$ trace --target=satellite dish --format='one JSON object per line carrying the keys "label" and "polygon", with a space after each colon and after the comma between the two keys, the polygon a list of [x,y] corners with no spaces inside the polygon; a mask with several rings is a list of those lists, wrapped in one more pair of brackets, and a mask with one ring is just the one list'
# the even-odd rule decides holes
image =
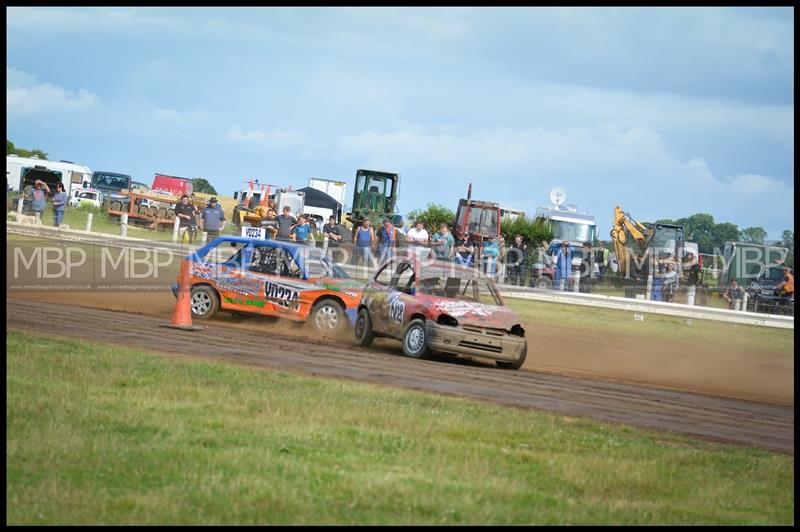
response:
{"label": "satellite dish", "polygon": [[561,187],[554,187],[549,194],[550,201],[557,206],[564,204],[567,198],[567,194],[565,189]]}

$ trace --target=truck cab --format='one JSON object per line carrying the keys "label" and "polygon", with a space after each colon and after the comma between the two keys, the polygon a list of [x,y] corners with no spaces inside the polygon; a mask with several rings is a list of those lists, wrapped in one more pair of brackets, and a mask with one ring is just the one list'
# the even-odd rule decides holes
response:
{"label": "truck cab", "polygon": [[363,219],[370,219],[376,227],[385,217],[390,217],[394,214],[396,206],[400,174],[370,170],[360,169],[357,171],[351,213],[346,217],[355,225],[359,225]]}
{"label": "truck cab", "polygon": [[118,201],[124,204],[129,202],[129,197],[119,193],[123,190],[130,190],[132,179],[130,175],[115,172],[103,171],[96,171],[92,173],[91,182],[91,187],[101,191],[105,201]]}
{"label": "truck cab", "polygon": [[459,200],[456,216],[456,227],[465,234],[469,233],[474,238],[479,237],[481,240],[500,236],[500,214],[501,210],[498,203],[474,200],[468,198]]}

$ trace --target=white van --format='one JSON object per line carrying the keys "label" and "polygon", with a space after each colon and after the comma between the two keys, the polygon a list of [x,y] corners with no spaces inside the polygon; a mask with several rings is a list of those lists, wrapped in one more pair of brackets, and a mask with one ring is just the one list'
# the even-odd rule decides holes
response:
{"label": "white van", "polygon": [[88,167],[75,164],[70,161],[52,161],[35,157],[22,157],[15,155],[7,155],[7,191],[21,191],[27,183],[33,184],[34,179],[41,179],[52,187],[58,180],[58,175],[66,191],[72,196],[74,191],[78,189],[91,186],[91,176],[92,172]]}
{"label": "white van", "polygon": [[76,188],[68,195],[70,196],[69,205],[74,207],[78,207],[82,205],[88,205],[97,208],[101,207],[103,200],[103,195],[101,191],[91,188]]}

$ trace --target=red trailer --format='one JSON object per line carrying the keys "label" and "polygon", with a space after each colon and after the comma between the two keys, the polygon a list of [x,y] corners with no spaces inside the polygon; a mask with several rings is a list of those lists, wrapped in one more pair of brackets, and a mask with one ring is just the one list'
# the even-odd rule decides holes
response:
{"label": "red trailer", "polygon": [[185,194],[187,195],[191,195],[193,191],[192,181],[188,178],[167,175],[156,173],[153,183],[151,187],[151,191],[156,191],[165,192],[179,197]]}

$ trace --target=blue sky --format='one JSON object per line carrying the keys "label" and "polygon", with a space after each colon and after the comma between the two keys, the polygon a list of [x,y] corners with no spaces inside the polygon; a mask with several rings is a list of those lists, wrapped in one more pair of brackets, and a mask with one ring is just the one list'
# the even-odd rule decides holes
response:
{"label": "blue sky", "polygon": [[794,225],[794,10],[790,8],[519,8],[7,8],[7,137],[20,147],[44,149],[52,158],[72,160],[96,170],[122,171],[150,184],[155,172],[208,179],[220,193],[229,195],[248,178],[300,188],[312,177],[346,180],[349,194],[358,167],[401,173],[400,209],[404,214],[434,201],[454,209],[472,181],[474,197],[531,213],[548,203],[548,191],[556,185],[566,188],[569,202],[597,217],[601,238],[607,238],[615,204],[643,222],[707,212],[718,221],[765,228],[773,239]]}

